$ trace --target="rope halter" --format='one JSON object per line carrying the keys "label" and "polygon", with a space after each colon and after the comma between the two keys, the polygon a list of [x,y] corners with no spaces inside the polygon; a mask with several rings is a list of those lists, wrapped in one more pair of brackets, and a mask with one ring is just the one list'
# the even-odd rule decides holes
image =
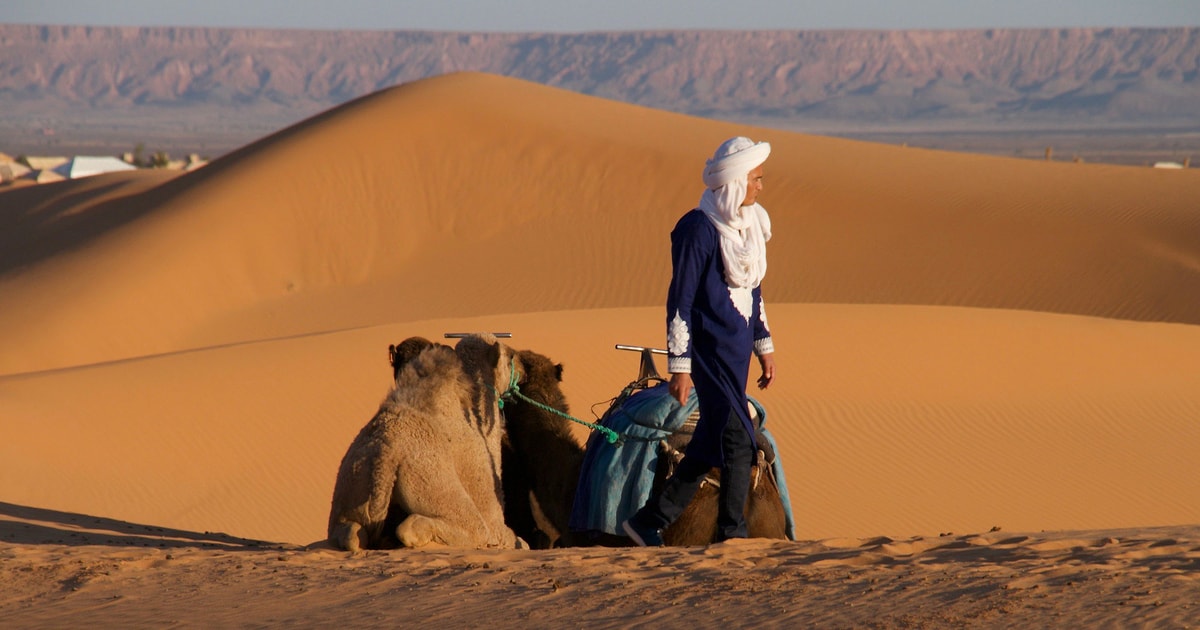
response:
{"label": "rope halter", "polygon": [[600,432],[608,443],[620,446],[623,441],[618,433],[607,427],[585,421],[574,417],[550,406],[530,398],[521,392],[518,384],[519,374],[515,367],[515,356],[510,359],[510,382],[506,391],[502,393],[495,389],[499,409],[503,411],[505,402],[514,400],[526,402],[538,408],[589,428],[594,431]]}

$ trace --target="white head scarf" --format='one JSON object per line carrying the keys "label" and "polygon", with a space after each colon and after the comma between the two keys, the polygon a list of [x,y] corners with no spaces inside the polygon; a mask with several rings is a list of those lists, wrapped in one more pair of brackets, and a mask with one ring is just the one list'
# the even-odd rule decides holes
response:
{"label": "white head scarf", "polygon": [[748,173],[764,163],[770,153],[770,145],[765,142],[756,143],[745,137],[734,137],[721,144],[711,158],[707,162],[702,176],[707,189],[702,195],[699,206],[719,231],[727,284],[734,288],[755,288],[761,283],[767,268],[765,243],[771,239],[771,224],[766,210],[757,203],[742,207],[748,187]]}

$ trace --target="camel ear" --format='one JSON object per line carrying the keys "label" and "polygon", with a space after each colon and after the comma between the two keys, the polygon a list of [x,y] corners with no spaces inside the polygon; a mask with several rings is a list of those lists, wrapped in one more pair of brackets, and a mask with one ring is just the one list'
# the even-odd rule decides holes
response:
{"label": "camel ear", "polygon": [[488,347],[487,354],[487,363],[495,369],[499,368],[501,359],[503,354],[502,350],[502,346],[500,342],[495,342]]}
{"label": "camel ear", "polygon": [[560,382],[562,382],[563,366],[561,363],[555,365],[556,379]]}

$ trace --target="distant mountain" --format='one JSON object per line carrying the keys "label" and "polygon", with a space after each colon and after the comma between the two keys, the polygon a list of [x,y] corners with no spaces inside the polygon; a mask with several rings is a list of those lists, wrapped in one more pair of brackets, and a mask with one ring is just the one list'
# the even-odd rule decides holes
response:
{"label": "distant mountain", "polygon": [[0,112],[18,118],[53,112],[110,119],[114,111],[133,116],[162,112],[237,110],[246,115],[295,120],[378,89],[459,69],[495,73],[651,107],[715,118],[781,122],[815,120],[870,124],[921,121],[1044,121],[1053,124],[1200,125],[1200,28],[923,31],[728,31],[606,32],[571,34],[498,34],[0,25]]}

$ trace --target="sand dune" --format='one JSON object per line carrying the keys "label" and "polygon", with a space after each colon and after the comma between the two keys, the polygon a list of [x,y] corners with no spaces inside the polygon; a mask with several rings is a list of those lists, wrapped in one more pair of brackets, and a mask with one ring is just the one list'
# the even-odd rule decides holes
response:
{"label": "sand dune", "polygon": [[[25,273],[5,274],[0,290],[28,307],[0,313],[0,330],[12,331],[17,343],[0,359],[0,373],[24,372],[280,336],[409,320],[481,314],[650,305],[660,300],[668,262],[663,242],[677,216],[697,201],[698,169],[714,144],[737,132],[772,140],[775,151],[768,173],[768,201],[779,237],[773,248],[770,287],[775,302],[946,304],[1037,310],[1150,320],[1200,323],[1200,222],[1195,213],[1200,174],[1097,165],[1052,164],[890,147],[733,126],[624,105],[498,77],[464,73],[393,88],[323,114],[122,203],[139,216]],[[11,205],[0,196],[0,215],[25,213],[24,198]],[[42,280],[47,274],[78,282],[68,292]],[[19,243],[36,235],[37,224],[17,226]]]}
{"label": "sand dune", "polygon": [[[537,349],[566,365],[564,386],[576,415],[591,420],[635,373],[637,356],[612,349],[615,343],[662,345],[669,228],[697,199],[702,158],[727,136],[744,133],[773,143],[764,197],[776,228],[765,291],[778,350],[779,382],[760,396],[783,457],[802,540],[790,546],[756,543],[654,556],[645,551],[428,552],[401,561],[447,599],[466,580],[492,579],[458,565],[512,564],[514,577],[607,587],[684,570],[731,580],[744,567],[767,567],[780,610],[812,583],[833,589],[832,572],[851,572],[841,594],[872,589],[898,564],[911,570],[892,590],[916,588],[911,608],[946,595],[929,566],[984,584],[1070,595],[1065,586],[1136,568],[1145,580],[1171,580],[1168,593],[1195,592],[1195,524],[1200,523],[1200,361],[1200,173],[1026,161],[892,147],[730,125],[629,106],[498,77],[461,73],[390,89],[322,114],[183,175],[129,173],[0,192],[0,502],[0,556],[16,593],[0,603],[32,623],[54,624],[68,618],[38,613],[46,592],[72,584],[95,597],[150,592],[146,583],[68,571],[69,556],[80,552],[96,566],[136,566],[178,576],[161,555],[119,547],[179,546],[212,576],[232,572],[229,547],[270,540],[291,564],[372,572],[404,554],[377,554],[350,562],[336,553],[292,548],[322,539],[337,462],[389,388],[386,346],[408,336],[470,330],[512,331],[515,347]],[[978,608],[956,608],[929,623],[988,622],[999,608],[1036,611],[994,600],[984,587]],[[73,517],[99,520],[101,532],[147,523],[134,542],[106,542],[71,525]],[[362,603],[360,594],[337,593],[323,572],[312,584],[328,605]],[[1166,594],[1158,621],[1188,619],[1184,598]],[[23,562],[58,567],[44,580],[7,567]],[[260,548],[235,557],[247,568],[280,554]],[[357,574],[355,584],[380,593],[401,587]],[[612,626],[643,619],[639,609],[604,616]],[[831,620],[801,606],[776,619]],[[995,526],[1003,532],[1093,531],[1068,535],[983,535]],[[964,550],[1005,548],[994,564]],[[1105,619],[1083,602],[1070,620]],[[549,575],[526,566],[540,556],[557,565]],[[130,607],[99,607],[128,623]],[[512,594],[487,586],[478,601]],[[1116,597],[1115,590],[1097,587],[1087,597]],[[1137,559],[1169,558],[1150,568]]]}
{"label": "sand dune", "polygon": [[[984,531],[993,526],[1025,530],[1107,528],[1200,523],[1200,488],[1194,456],[1200,433],[1194,421],[1200,411],[1199,328],[1189,326],[963,308],[827,305],[776,305],[771,320],[780,330],[780,383],[759,396],[784,456],[801,538]],[[636,373],[637,355],[613,350],[611,342],[653,343],[660,309],[634,308],[425,321],[237,345],[1,379],[5,417],[17,419],[15,439],[0,446],[7,502],[123,518],[170,527],[303,544],[322,538],[338,461],[357,431],[372,415],[388,388],[387,345],[413,334],[436,337],[448,330],[508,329],[516,346],[540,348],[565,365],[564,386],[576,416],[590,420]]]}

